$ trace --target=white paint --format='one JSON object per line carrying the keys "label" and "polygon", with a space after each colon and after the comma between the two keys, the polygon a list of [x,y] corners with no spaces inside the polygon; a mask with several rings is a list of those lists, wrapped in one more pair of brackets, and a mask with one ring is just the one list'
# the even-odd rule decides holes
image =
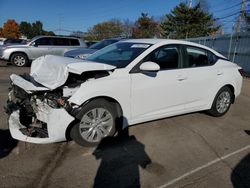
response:
{"label": "white paint", "polygon": [[248,145],[240,149],[226,155],[218,158],[212,161],[211,161],[206,164],[201,166],[186,173],[181,176],[178,177],[172,180],[165,184],[160,186],[159,188],[164,188],[174,184],[181,180],[182,180],[191,175],[206,168],[224,160],[230,157],[246,150],[250,149],[250,145]]}
{"label": "white paint", "polygon": [[30,91],[44,91],[48,90],[48,88],[40,86],[36,86],[30,82],[26,80],[20,76],[15,74],[11,74],[10,78],[14,85],[16,85],[23,89],[28,93],[30,93]]}
{"label": "white paint", "polygon": [[144,62],[144,63],[140,65],[140,70],[145,71],[152,71],[150,72],[154,71],[155,71],[155,72],[160,70],[160,66],[156,63],[152,62],[147,61],[149,62]]}
{"label": "white paint", "polygon": [[[65,57],[49,56],[42,57],[34,61],[31,68],[31,75],[36,81],[51,90],[59,87],[65,83],[70,72],[80,74],[85,71],[96,70],[110,70],[114,69],[109,76],[89,80],[81,84],[79,89],[73,91],[68,101],[79,106],[93,98],[100,97],[109,97],[115,100],[120,104],[123,113],[124,121],[123,127],[136,124],[182,114],[211,109],[214,98],[219,89],[228,84],[234,86],[235,98],[240,94],[242,83],[242,78],[238,71],[240,67],[232,63],[220,59],[212,66],[181,68],[160,70],[151,74],[143,72],[130,72],[136,65],[152,52],[167,45],[173,45],[177,44],[190,45],[207,49],[219,56],[222,56],[207,47],[188,42],[175,40],[151,39],[134,39],[120,42],[133,42],[136,44],[153,44],[124,68],[116,68],[110,65],[99,63],[89,62]],[[27,91],[37,89],[33,84],[23,79],[20,81],[20,77],[15,76],[20,82],[12,81]],[[65,137],[65,133],[61,127],[50,124],[48,127],[49,130],[51,125],[57,134],[49,134],[54,136],[53,140]],[[64,111],[58,111],[54,117],[50,114],[51,119],[58,117],[63,116]],[[156,70],[151,64],[147,69]],[[102,57],[106,53],[111,53],[103,51]]]}
{"label": "white paint", "polygon": [[89,71],[102,70],[112,70],[116,68],[115,66],[99,63],[95,63],[93,62],[89,63],[85,61],[78,59],[63,57],[52,55],[48,55],[37,58],[35,61],[32,62],[30,75],[34,78],[35,81],[50,89],[51,90],[53,90],[63,85],[66,81],[68,77],[69,73],[81,74],[81,73]]}
{"label": "white paint", "polygon": [[38,112],[37,115],[45,120],[47,124],[48,134],[49,137],[45,138],[32,137],[24,135],[19,129],[22,128],[27,128],[21,124],[19,120],[19,110],[12,113],[9,118],[9,129],[12,137],[18,140],[19,140],[32,143],[43,144],[65,141],[66,141],[65,133],[68,126],[74,119],[74,118],[67,113],[65,109],[54,109],[50,108],[49,113],[45,110],[46,111],[40,111],[38,115]]}
{"label": "white paint", "polygon": [[112,70],[116,68],[116,67],[111,65],[100,63],[98,63],[86,61],[80,60],[83,62],[68,64],[68,71],[72,73],[79,74],[79,75],[83,73],[84,72],[90,71],[107,70]]}

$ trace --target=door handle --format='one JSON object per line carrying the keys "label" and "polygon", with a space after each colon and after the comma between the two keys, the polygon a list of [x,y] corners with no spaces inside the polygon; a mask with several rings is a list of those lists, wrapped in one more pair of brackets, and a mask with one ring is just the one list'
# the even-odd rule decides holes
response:
{"label": "door handle", "polygon": [[187,76],[183,76],[179,75],[178,77],[177,75],[177,80],[180,81],[186,80],[187,78]]}
{"label": "door handle", "polygon": [[223,71],[219,70],[217,71],[217,75],[222,75],[223,73]]}

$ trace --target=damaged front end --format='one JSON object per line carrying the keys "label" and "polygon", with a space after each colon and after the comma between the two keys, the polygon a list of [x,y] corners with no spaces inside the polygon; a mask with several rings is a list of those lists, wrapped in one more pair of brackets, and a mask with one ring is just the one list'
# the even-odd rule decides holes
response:
{"label": "damaged front end", "polygon": [[36,81],[32,75],[24,75],[20,76],[14,74],[10,76],[11,80],[11,86],[6,107],[6,112],[9,116],[8,123],[9,121],[9,127],[12,137],[18,140],[35,143],[48,143],[64,141],[66,140],[66,130],[71,123],[75,122],[77,115],[80,111],[81,107],[68,102],[68,99],[79,89],[81,84],[90,80],[95,79],[109,75],[108,71],[98,70],[93,71],[89,70],[86,72],[78,74],[68,71],[67,78],[64,82],[64,84],[54,89],[49,88]]}
{"label": "damaged front end", "polygon": [[35,143],[46,143],[57,142],[66,140],[65,136],[65,132],[68,126],[75,118],[65,109],[69,109],[66,98],[62,97],[62,91],[58,90],[59,91],[38,91],[28,92],[13,83],[11,89],[9,93],[9,97],[7,102],[6,111],[9,115],[9,127],[12,137],[19,140]]}

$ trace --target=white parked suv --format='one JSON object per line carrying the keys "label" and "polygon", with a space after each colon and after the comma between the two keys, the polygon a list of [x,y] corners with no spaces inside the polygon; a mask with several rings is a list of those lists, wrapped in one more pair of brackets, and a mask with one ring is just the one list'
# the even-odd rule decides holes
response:
{"label": "white parked suv", "polygon": [[38,36],[34,38],[27,44],[22,45],[18,45],[4,46],[0,48],[0,59],[6,60],[11,62],[15,65],[20,67],[27,66],[28,66],[31,61],[41,56],[46,55],[58,55],[63,56],[65,52],[82,47],[87,47],[84,41],[81,39],[73,37],[53,36]]}
{"label": "white parked suv", "polygon": [[113,44],[98,51],[84,60],[63,57],[51,56],[40,57],[33,62],[30,75],[11,75],[12,89],[9,94],[6,111],[9,115],[9,128],[13,138],[24,141],[36,143],[48,143],[64,141],[70,137],[80,145],[94,145],[100,142],[102,138],[114,135],[116,131],[131,125],[177,115],[198,111],[207,111],[214,116],[221,116],[225,114],[241,91],[242,83],[241,68],[210,48],[197,44],[185,41],[157,39],[131,39]]}

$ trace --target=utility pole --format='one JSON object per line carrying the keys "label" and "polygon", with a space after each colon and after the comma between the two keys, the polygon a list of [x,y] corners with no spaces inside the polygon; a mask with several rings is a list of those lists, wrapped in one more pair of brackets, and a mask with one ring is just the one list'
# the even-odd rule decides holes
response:
{"label": "utility pole", "polygon": [[246,8],[246,0],[242,0],[241,5],[241,9],[239,17],[237,23],[236,31],[239,32],[241,31],[241,27],[242,23],[243,22],[245,18]]}
{"label": "utility pole", "polygon": [[59,14],[58,15],[58,19],[59,25],[58,32],[59,30],[58,34],[60,35],[62,30],[62,25],[63,17],[61,13]]}
{"label": "utility pole", "polygon": [[188,7],[191,8],[192,8],[192,0],[189,0]]}

